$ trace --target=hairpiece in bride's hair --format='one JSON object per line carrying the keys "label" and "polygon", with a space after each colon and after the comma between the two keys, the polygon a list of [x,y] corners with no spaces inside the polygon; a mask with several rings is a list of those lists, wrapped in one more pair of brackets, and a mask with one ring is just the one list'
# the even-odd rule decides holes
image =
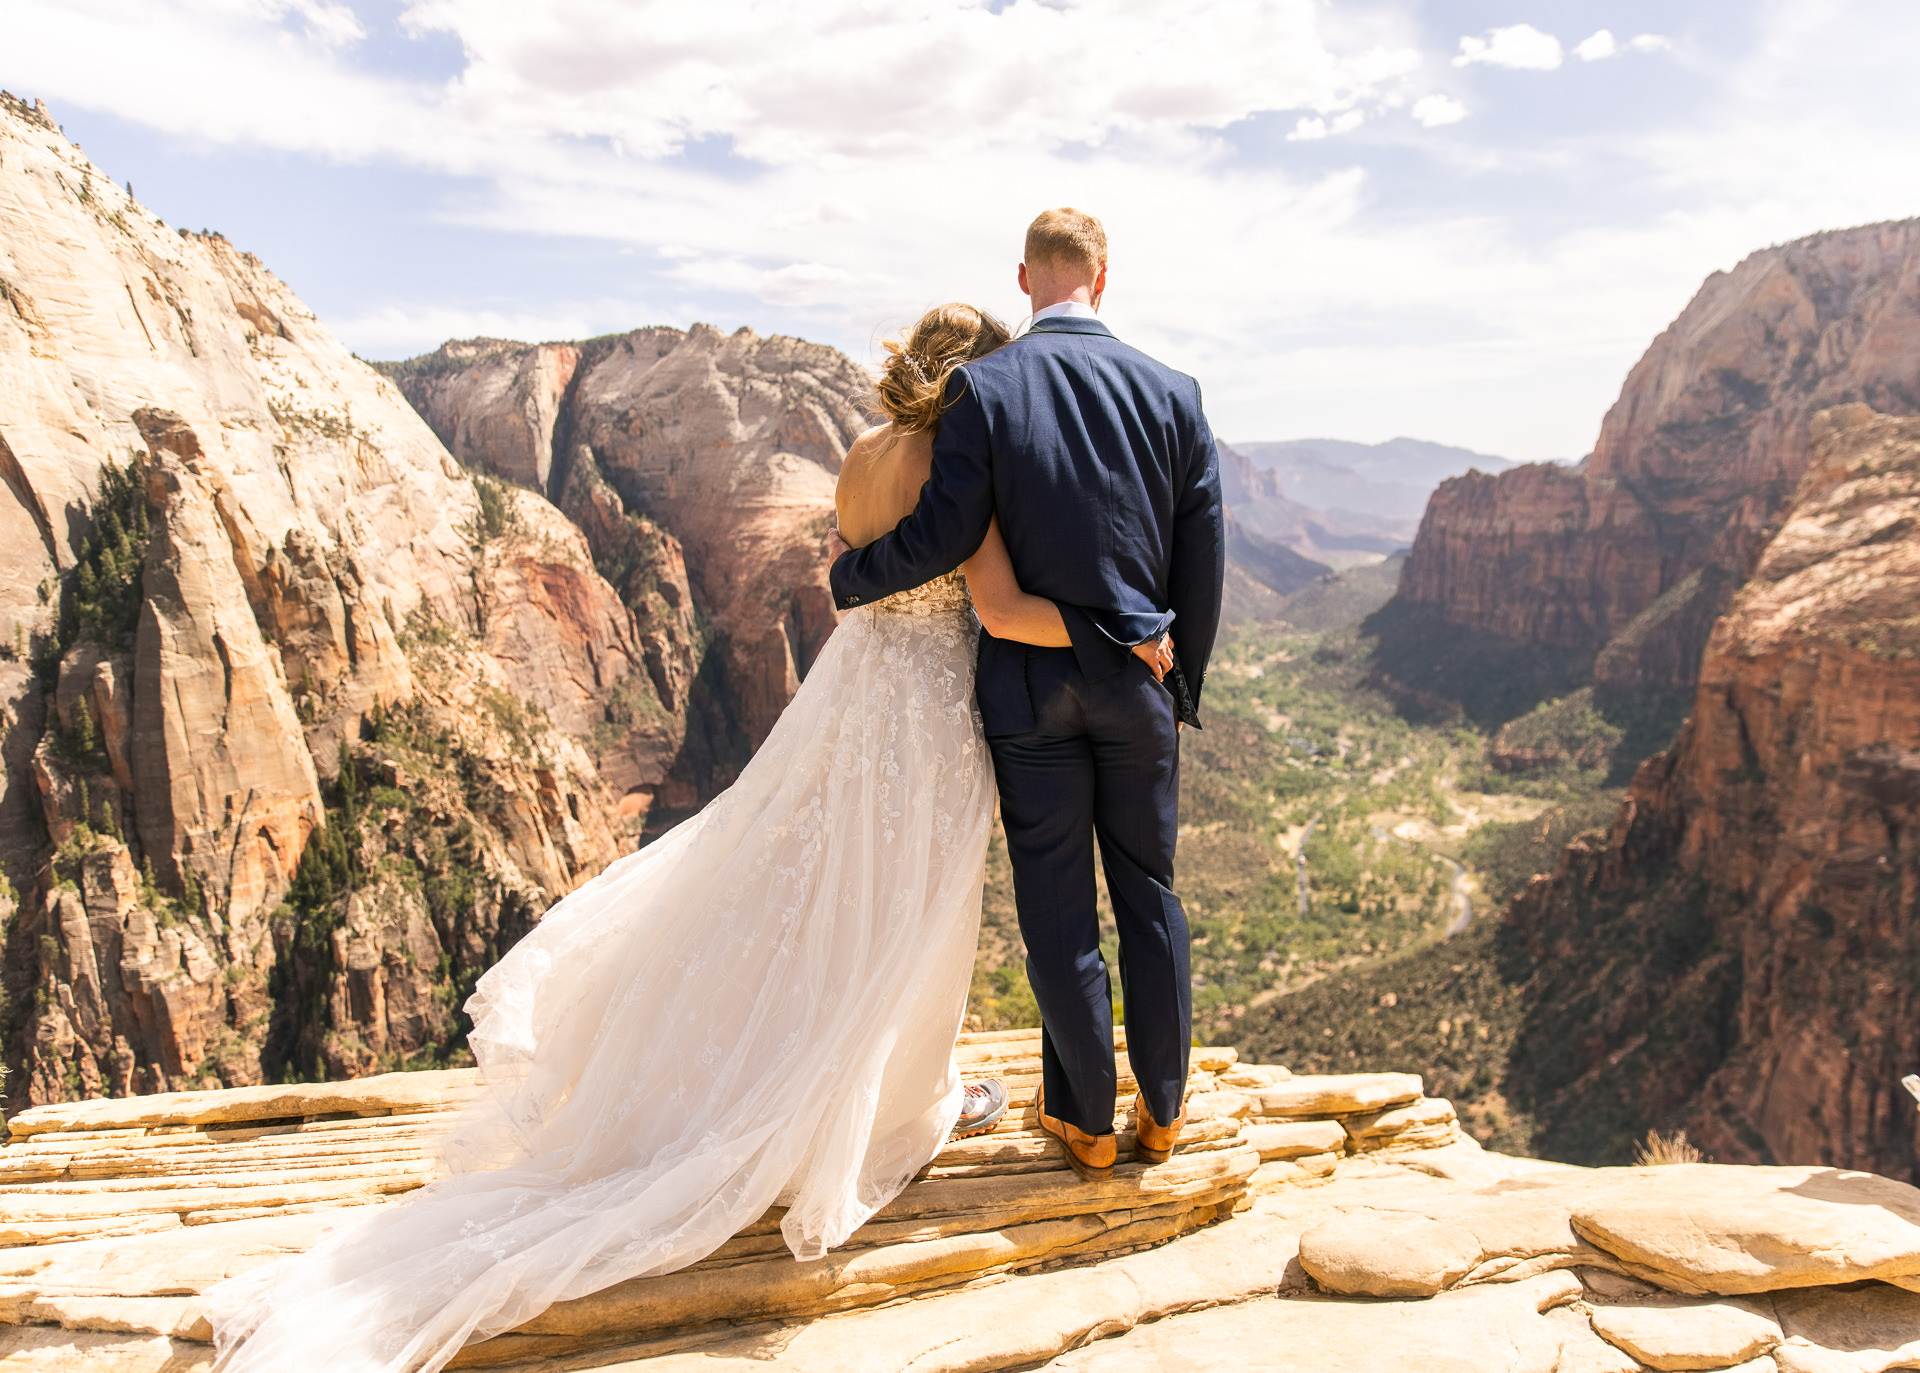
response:
{"label": "hairpiece in bride's hair", "polygon": [[887,340],[883,345],[887,353],[876,387],[878,405],[900,432],[913,432],[937,428],[951,374],[964,364],[986,355],[1009,341],[1009,332],[993,316],[963,303],[951,303],[931,309],[900,338]]}

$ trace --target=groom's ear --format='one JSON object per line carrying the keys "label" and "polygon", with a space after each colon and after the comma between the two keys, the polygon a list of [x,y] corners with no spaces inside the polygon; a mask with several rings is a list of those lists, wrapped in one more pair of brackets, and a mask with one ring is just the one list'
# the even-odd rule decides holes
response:
{"label": "groom's ear", "polygon": [[1022,293],[1031,295],[1031,289],[1029,281],[1027,265],[1024,260],[1017,267],[1017,281]]}

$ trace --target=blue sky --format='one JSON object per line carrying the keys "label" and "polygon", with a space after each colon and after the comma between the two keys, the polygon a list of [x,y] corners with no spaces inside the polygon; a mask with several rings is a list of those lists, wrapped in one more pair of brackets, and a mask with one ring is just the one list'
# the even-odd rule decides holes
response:
{"label": "blue sky", "polygon": [[1920,214],[1920,127],[1908,98],[1920,7],[1902,0],[1613,1],[1035,0],[702,0],[8,0],[0,25],[0,86],[48,101],[69,135],[172,225],[215,228],[264,259],[363,357],[402,357],[475,332],[540,340],[699,320],[826,341],[870,362],[876,341],[932,302],[963,297],[1015,319],[1025,311],[1012,276],[1024,223],[1044,205],[1072,202],[1104,217],[1115,261],[1105,314],[1119,333],[1201,378],[1217,430],[1231,439],[1426,437],[1521,459],[1585,453],[1629,366],[1710,273],[1765,245],[1826,228]]}

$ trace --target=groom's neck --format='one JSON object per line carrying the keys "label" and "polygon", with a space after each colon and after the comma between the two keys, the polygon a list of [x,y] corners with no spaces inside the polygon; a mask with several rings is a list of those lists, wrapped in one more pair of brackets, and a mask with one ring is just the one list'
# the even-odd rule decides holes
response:
{"label": "groom's neck", "polygon": [[1085,275],[1079,264],[1070,265],[1044,261],[1036,267],[1022,262],[1019,271],[1019,285],[1029,295],[1031,314],[1068,301],[1076,301],[1098,311],[1106,283],[1106,264],[1100,264],[1096,273],[1090,277]]}
{"label": "groom's neck", "polygon": [[1051,306],[1071,301],[1086,305],[1090,308],[1097,309],[1097,302],[1091,284],[1082,284],[1069,288],[1064,287],[1057,291],[1037,291],[1032,294],[1031,312],[1036,313]]}

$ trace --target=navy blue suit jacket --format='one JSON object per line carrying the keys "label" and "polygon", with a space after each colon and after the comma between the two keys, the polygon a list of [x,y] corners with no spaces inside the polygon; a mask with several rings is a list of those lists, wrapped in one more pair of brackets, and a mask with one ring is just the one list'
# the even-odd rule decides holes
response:
{"label": "navy blue suit jacket", "polygon": [[[1126,667],[1131,647],[1172,627],[1178,665],[1196,707],[1220,616],[1225,544],[1217,452],[1195,381],[1119,341],[1098,320],[1070,316],[1044,319],[1019,340],[955,372],[920,502],[890,533],[836,560],[830,575],[837,606],[844,609],[906,590],[952,570],[977,550],[996,512],[1021,588],[1059,604],[1083,675],[1095,682]],[[981,636],[978,698],[990,734],[1032,728],[1024,687],[1025,646]]]}

